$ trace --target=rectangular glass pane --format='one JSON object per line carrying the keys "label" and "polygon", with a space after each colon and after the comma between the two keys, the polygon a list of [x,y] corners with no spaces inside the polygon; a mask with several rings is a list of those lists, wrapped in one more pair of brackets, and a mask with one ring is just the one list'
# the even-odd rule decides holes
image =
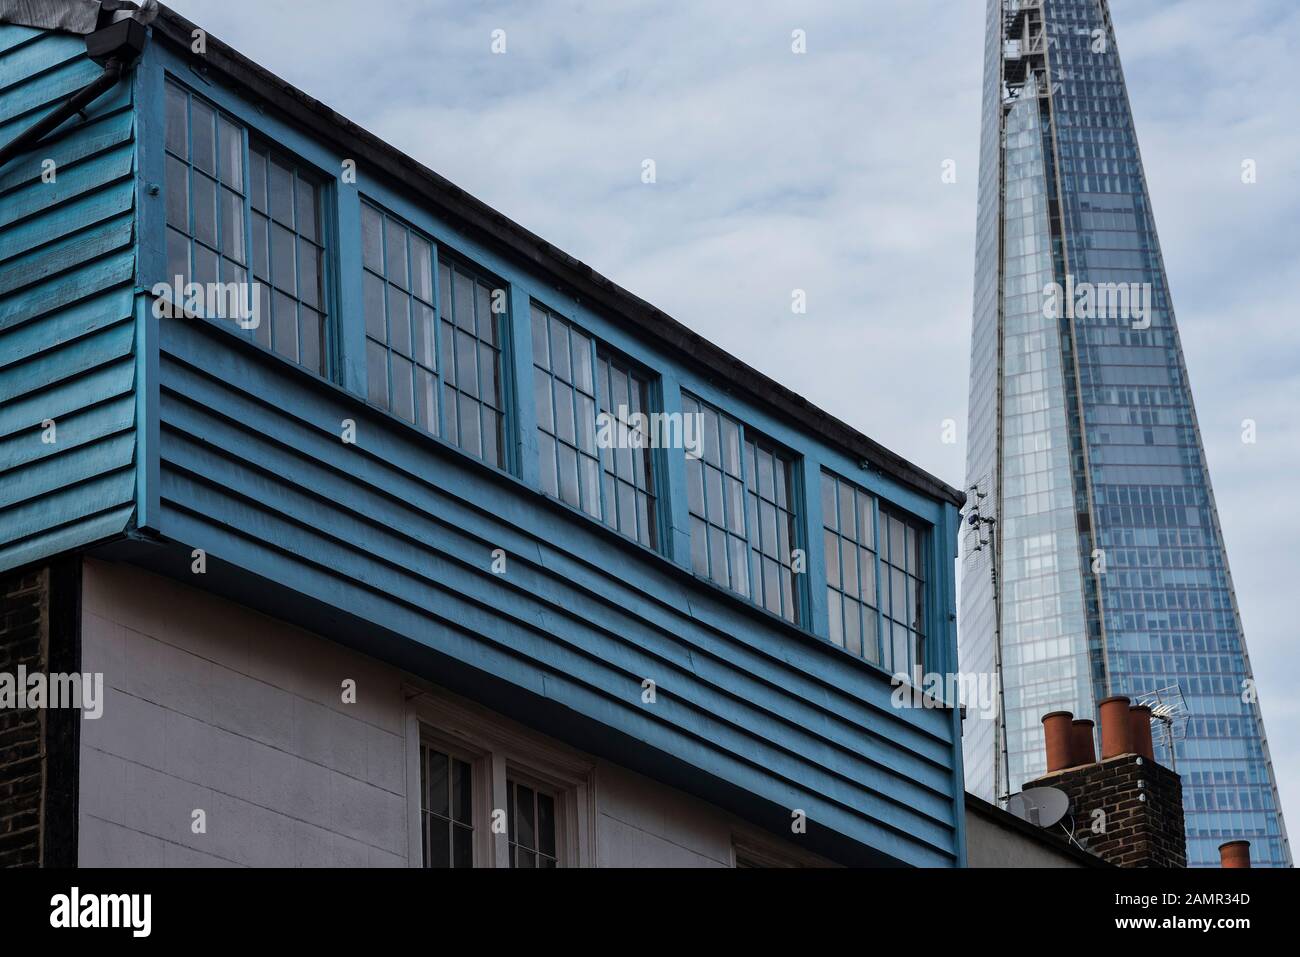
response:
{"label": "rectangular glass pane", "polygon": [[188,160],[188,98],[186,93],[175,84],[167,83],[165,98],[166,122],[166,148],[184,160]]}

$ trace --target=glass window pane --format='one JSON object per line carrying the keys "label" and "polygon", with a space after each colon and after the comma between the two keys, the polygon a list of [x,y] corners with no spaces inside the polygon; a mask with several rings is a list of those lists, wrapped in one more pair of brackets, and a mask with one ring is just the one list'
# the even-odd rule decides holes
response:
{"label": "glass window pane", "polygon": [[314,185],[300,177],[296,177],[297,215],[297,229],[300,234],[310,240],[320,242],[320,237],[318,231],[317,212],[318,204],[318,191]]}
{"label": "glass window pane", "polygon": [[214,180],[197,172],[192,176],[193,230],[193,237],[211,248],[215,248],[217,244],[217,224],[216,195],[217,185]]}
{"label": "glass window pane", "polygon": [[363,300],[367,335],[381,342],[387,342],[387,329],[385,317],[384,294],[384,283],[376,276],[367,273],[363,275]]}
{"label": "glass window pane", "polygon": [[837,515],[838,517],[837,497],[834,479],[822,472],[821,481],[821,500],[823,521],[826,526],[833,529],[838,529]]}
{"label": "glass window pane", "polygon": [[362,203],[362,212],[363,263],[369,269],[382,275],[384,271],[383,262],[382,234],[383,229],[381,213],[369,204]]}
{"label": "glass window pane", "polygon": [[166,118],[166,147],[184,160],[188,160],[188,98],[186,93],[179,87],[169,82],[166,86],[165,102]]}
{"label": "glass window pane", "polygon": [[257,210],[263,213],[267,213],[266,196],[266,158],[264,154],[250,148],[249,159],[249,174],[250,198],[253,209]]}
{"label": "glass window pane", "polygon": [[218,171],[221,182],[242,194],[244,188],[243,169],[243,140],[242,129],[231,122],[223,116],[219,118],[220,158]]}
{"label": "glass window pane", "polygon": [[269,245],[269,220],[255,212],[252,216],[252,245],[253,249],[252,266],[255,278],[268,281],[270,276]]}
{"label": "glass window pane", "polygon": [[386,259],[386,274],[388,279],[404,289],[408,288],[408,267],[407,258],[406,229],[390,218],[385,218],[384,228]]}
{"label": "glass window pane", "polygon": [[471,333],[475,331],[473,312],[474,286],[472,279],[458,269],[454,274],[454,292],[452,302],[454,309],[454,318],[457,325],[461,328]]}
{"label": "glass window pane", "polygon": [[533,352],[534,363],[544,369],[550,369],[549,346],[547,328],[548,321],[545,313],[534,305],[532,309],[531,317]]}
{"label": "glass window pane", "polygon": [[216,175],[215,113],[207,104],[196,98],[191,98],[192,148],[193,152],[192,161],[195,167],[211,175]]}
{"label": "glass window pane", "polygon": [[827,602],[829,621],[829,636],[832,643],[838,646],[843,646],[844,642],[841,597],[839,593],[832,589],[827,589]]}
{"label": "glass window pane", "polygon": [[576,451],[567,445],[558,444],[559,497],[565,502],[575,505],[579,505],[579,483],[577,455]]}
{"label": "glass window pane", "polygon": [[479,391],[477,373],[477,354],[476,341],[469,333],[458,330],[456,334],[456,372],[459,388],[472,396],[479,396]]}
{"label": "glass window pane", "polygon": [[189,233],[189,200],[188,167],[178,159],[168,156],[166,163],[166,220],[168,224],[175,227],[185,233]]}
{"label": "glass window pane", "polygon": [[413,366],[410,361],[397,354],[391,354],[390,359],[390,372],[392,387],[392,411],[400,417],[410,422],[414,422],[414,409]]}
{"label": "glass window pane", "polygon": [[552,369],[556,377],[566,382],[572,382],[572,370],[570,358],[568,329],[566,325],[552,316],[550,323],[550,336],[552,359]]}
{"label": "glass window pane", "polygon": [[410,298],[405,292],[390,284],[388,288],[388,324],[391,347],[403,355],[410,356],[412,351],[412,341],[410,323]]}
{"label": "glass window pane", "polygon": [[298,264],[300,275],[300,294],[304,302],[313,307],[319,307],[322,301],[320,267],[320,249],[310,242],[300,239],[298,243]]}
{"label": "glass window pane", "polygon": [[460,826],[452,826],[452,832],[454,868],[472,868],[472,831],[468,828]]}
{"label": "glass window pane", "polygon": [[553,496],[558,496],[558,480],[556,468],[556,448],[554,440],[548,435],[539,434],[538,439],[539,446],[540,482],[542,490],[547,494]]}
{"label": "glass window pane", "polygon": [[291,228],[294,224],[294,203],[293,174],[291,170],[282,165],[273,158],[268,159],[268,194],[269,212],[273,219]]}
{"label": "glass window pane", "polygon": [[323,315],[305,306],[300,309],[300,361],[303,366],[319,374],[324,374],[323,335]]}
{"label": "glass window pane", "polygon": [[275,351],[296,362],[299,357],[297,334],[298,330],[297,305],[294,300],[277,291],[273,296],[272,302],[273,306],[273,347]]}
{"label": "glass window pane", "polygon": [[539,793],[537,797],[538,805],[537,829],[538,835],[538,848],[544,854],[554,857],[556,853],[555,818],[554,800],[551,796]]}
{"label": "glass window pane", "polygon": [[222,187],[220,191],[221,197],[221,246],[223,254],[240,263],[246,262],[245,253],[246,236],[244,218],[244,200],[242,196]]}
{"label": "glass window pane", "polygon": [[478,412],[479,404],[462,394],[458,399],[459,431],[459,445],[472,455],[482,457],[482,447],[479,416]]}
{"label": "glass window pane", "polygon": [[430,749],[426,749],[426,779],[425,808],[430,812],[444,817],[448,816],[449,774],[448,757],[443,753]]}
{"label": "glass window pane", "polygon": [[381,407],[388,408],[388,351],[382,346],[368,339],[366,344],[367,366],[368,397],[371,402]]}
{"label": "glass window pane", "polygon": [[273,284],[278,289],[293,296],[297,290],[295,254],[295,243],[293,233],[278,223],[271,223],[271,267]]}
{"label": "glass window pane", "polygon": [[433,266],[431,245],[427,241],[411,233],[410,238],[411,278],[411,292],[422,301],[429,304],[433,304]]}
{"label": "glass window pane", "polygon": [[457,822],[468,825],[473,824],[472,777],[472,768],[467,762],[457,759],[452,759],[452,768],[451,793],[452,797],[451,817]]}
{"label": "glass window pane", "polygon": [[521,785],[516,785],[515,791],[516,803],[516,841],[522,848],[536,848],[536,842],[534,826],[534,793],[532,789]]}
{"label": "glass window pane", "polygon": [[828,583],[831,587],[840,588],[839,538],[833,531],[825,530],[823,534],[824,540],[824,549],[826,572]]}
{"label": "glass window pane", "polygon": [[416,369],[416,393],[415,400],[417,415],[417,424],[433,434],[438,434],[438,417],[436,403],[436,380],[432,374],[421,368]]}

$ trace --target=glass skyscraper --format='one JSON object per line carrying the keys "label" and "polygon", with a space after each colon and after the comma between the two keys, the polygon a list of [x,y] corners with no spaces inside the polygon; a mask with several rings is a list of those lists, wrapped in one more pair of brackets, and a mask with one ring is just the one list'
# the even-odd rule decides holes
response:
{"label": "glass skyscraper", "polygon": [[964,531],[960,633],[963,672],[1001,673],[1000,721],[983,719],[970,708],[965,739],[968,790],[995,801],[1046,771],[1040,717],[1056,709],[1095,719],[1095,703],[1112,693],[1141,697],[1157,692],[1185,706],[1166,741],[1165,725],[1155,722],[1156,758],[1182,775],[1190,865],[1217,865],[1220,842],[1248,838],[1256,865],[1289,866],[1290,853],[1167,283],[1107,0],[988,0],[971,368],[968,473],[970,523]]}

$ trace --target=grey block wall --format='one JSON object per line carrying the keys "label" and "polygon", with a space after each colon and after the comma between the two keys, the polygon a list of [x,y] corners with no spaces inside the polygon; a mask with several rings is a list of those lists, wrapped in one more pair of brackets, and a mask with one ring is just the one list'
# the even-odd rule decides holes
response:
{"label": "grey block wall", "polygon": [[[106,675],[103,718],[81,722],[80,863],[84,866],[405,866],[409,863],[407,776],[409,737],[402,671],[194,588],[123,565],[87,561],[83,574],[82,669]],[[724,811],[607,762],[595,761],[596,857],[601,866],[727,867],[733,865],[733,839],[747,827]],[[356,681],[357,703],[341,703],[341,683],[348,678]],[[206,833],[194,833],[194,811],[205,811]]]}

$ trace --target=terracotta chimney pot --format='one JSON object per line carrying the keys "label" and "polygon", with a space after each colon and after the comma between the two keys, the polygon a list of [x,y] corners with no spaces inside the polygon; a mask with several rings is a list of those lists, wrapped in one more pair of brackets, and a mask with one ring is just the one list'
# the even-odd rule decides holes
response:
{"label": "terracotta chimney pot", "polygon": [[1138,754],[1149,760],[1154,761],[1152,733],[1151,728],[1151,710],[1149,706],[1144,704],[1130,705],[1129,716],[1133,750]]}
{"label": "terracotta chimney pot", "polygon": [[1219,847],[1222,868],[1251,868],[1251,863],[1249,850],[1251,842],[1244,840],[1237,840],[1223,843]]}
{"label": "terracotta chimney pot", "polygon": [[1044,727],[1047,769],[1049,773],[1061,770],[1071,766],[1071,723],[1074,715],[1067,711],[1056,711],[1043,716],[1042,721]]}
{"label": "terracotta chimney pot", "polygon": [[1101,756],[1103,760],[1123,754],[1134,753],[1129,711],[1130,700],[1127,696],[1115,695],[1102,700],[1098,705],[1098,711],[1101,727]]}
{"label": "terracotta chimney pot", "polygon": [[1096,763],[1094,735],[1094,722],[1090,719],[1073,719],[1071,727],[1071,766],[1091,765]]}

